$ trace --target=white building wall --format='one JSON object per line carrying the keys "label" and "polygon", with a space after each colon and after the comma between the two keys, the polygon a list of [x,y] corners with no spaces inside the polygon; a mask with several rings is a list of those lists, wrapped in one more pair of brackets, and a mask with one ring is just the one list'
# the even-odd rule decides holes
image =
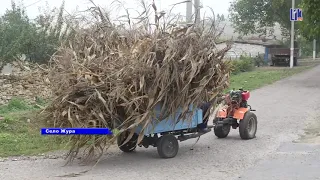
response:
{"label": "white building wall", "polygon": [[[236,59],[240,57],[242,55],[254,57],[258,56],[260,54],[264,54],[265,52],[265,47],[260,45],[242,44],[233,43],[232,47],[227,53],[225,56],[227,58]],[[219,43],[218,48],[221,49],[227,46],[226,45],[226,44],[220,44]]]}

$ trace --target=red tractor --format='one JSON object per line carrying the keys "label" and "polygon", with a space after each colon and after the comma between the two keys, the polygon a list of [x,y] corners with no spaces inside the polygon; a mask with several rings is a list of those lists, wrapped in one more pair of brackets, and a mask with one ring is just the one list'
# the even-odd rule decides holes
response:
{"label": "red tractor", "polygon": [[250,92],[242,89],[238,90],[232,90],[225,96],[224,101],[225,106],[218,110],[218,111],[213,123],[214,125],[214,131],[215,135],[219,138],[223,138],[227,137],[229,133],[231,128],[236,129],[239,127],[239,134],[242,139],[251,139],[255,138],[256,133],[257,129],[257,116],[250,111],[255,111],[251,107],[247,102],[250,96]]}

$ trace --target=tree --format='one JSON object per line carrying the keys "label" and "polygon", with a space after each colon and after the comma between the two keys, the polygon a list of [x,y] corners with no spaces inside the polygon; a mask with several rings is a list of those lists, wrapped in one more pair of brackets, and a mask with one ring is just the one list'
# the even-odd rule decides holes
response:
{"label": "tree", "polygon": [[23,9],[18,6],[17,7],[13,1],[11,10],[7,10],[5,14],[0,18],[0,59],[1,61],[0,68],[10,61],[14,60],[15,56],[20,55],[29,51],[30,44],[32,43],[32,37],[35,30],[35,26],[30,23],[29,19],[25,13],[24,9]]}
{"label": "tree", "polygon": [[[40,63],[46,63],[50,59],[51,55],[55,52],[57,47],[64,41],[68,40],[68,31],[70,27],[64,23],[63,15],[64,1],[58,11],[57,15],[48,14],[40,15],[35,22],[30,21],[23,7],[17,6],[13,1],[12,3],[11,9],[7,10],[5,14],[0,18],[0,70],[8,63],[12,62],[16,57],[20,55],[25,54],[29,61]],[[56,21],[53,26],[53,20],[56,19]]]}
{"label": "tree", "polygon": [[217,14],[217,20],[220,21],[225,21],[225,18],[223,14],[219,15],[221,14]]}
{"label": "tree", "polygon": [[[229,10],[230,12],[230,19],[234,26],[236,31],[241,33],[245,35],[251,34],[255,34],[257,33],[263,35],[269,34],[273,34],[274,28],[275,23],[279,23],[282,29],[283,35],[288,35],[288,33],[291,28],[291,23],[289,19],[290,8],[292,7],[291,1],[287,0],[234,0],[231,5]],[[296,0],[296,4],[300,4],[302,0]]]}
{"label": "tree", "polygon": [[220,16],[220,20],[222,21],[225,21],[225,18],[223,14]]}
{"label": "tree", "polygon": [[[37,30],[37,34],[38,38],[34,40],[34,44],[32,54],[30,54],[35,61],[39,63],[45,63],[50,59],[51,55],[55,53],[56,52],[56,48],[64,41],[68,40],[68,33],[67,33],[70,28],[67,23],[65,24],[63,14],[64,10],[65,2],[63,1],[59,9],[49,10],[44,14],[40,14],[36,19],[36,23],[38,27]],[[54,12],[54,14],[48,13],[48,11],[53,12]],[[53,20],[56,19],[56,21]]]}
{"label": "tree", "polygon": [[300,7],[302,8],[303,16],[303,21],[301,22],[295,23],[300,25],[303,36],[310,40],[313,39],[319,39],[320,35],[320,0],[303,0],[303,1]]}

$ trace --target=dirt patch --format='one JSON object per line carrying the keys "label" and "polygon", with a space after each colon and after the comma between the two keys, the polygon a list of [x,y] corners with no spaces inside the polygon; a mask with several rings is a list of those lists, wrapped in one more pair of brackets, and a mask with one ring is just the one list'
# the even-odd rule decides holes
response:
{"label": "dirt patch", "polygon": [[305,131],[305,135],[301,136],[299,140],[300,143],[307,143],[320,144],[320,125],[318,125],[318,127],[310,129],[306,129]]}
{"label": "dirt patch", "polygon": [[305,143],[320,144],[320,123],[319,118],[320,120],[320,115],[319,115],[314,118],[316,120],[313,123],[309,124],[305,130],[305,134],[300,136],[300,138],[296,141],[294,142],[301,143]]}

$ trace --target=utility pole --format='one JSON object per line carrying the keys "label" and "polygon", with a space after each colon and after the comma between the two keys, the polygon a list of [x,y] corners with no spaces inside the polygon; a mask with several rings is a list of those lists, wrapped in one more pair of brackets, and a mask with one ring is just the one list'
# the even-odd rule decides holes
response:
{"label": "utility pole", "polygon": [[315,60],[316,56],[316,39],[314,39],[313,42],[313,60]]}
{"label": "utility pole", "polygon": [[186,22],[187,24],[192,23],[192,8],[193,10],[192,5],[192,0],[189,0],[186,4]]}
{"label": "utility pole", "polygon": [[195,13],[196,17],[196,24],[198,25],[200,22],[200,0],[194,0]]}
{"label": "utility pole", "polygon": [[[290,68],[293,68],[294,54],[294,21],[291,21],[291,41],[290,56]],[[292,9],[296,8],[295,7],[295,0],[292,0]]]}

